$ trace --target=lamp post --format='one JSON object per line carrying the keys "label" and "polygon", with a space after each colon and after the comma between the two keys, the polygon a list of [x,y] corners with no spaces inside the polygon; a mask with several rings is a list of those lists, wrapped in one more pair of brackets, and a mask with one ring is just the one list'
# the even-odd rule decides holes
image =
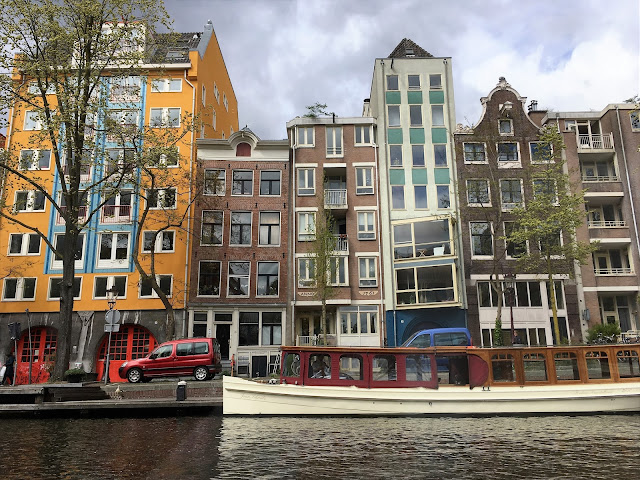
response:
{"label": "lamp post", "polygon": [[104,381],[105,385],[110,381],[109,377],[110,359],[110,349],[112,333],[115,329],[117,332],[117,323],[120,316],[118,311],[114,308],[116,304],[118,293],[116,286],[113,286],[106,291],[109,308],[105,315],[105,330],[108,330],[109,334],[106,358],[105,361],[105,372]]}
{"label": "lamp post", "polygon": [[508,293],[509,304],[510,310],[510,322],[511,336],[512,346],[515,342],[515,331],[514,324],[513,309],[515,297],[515,274],[509,273],[504,275],[506,290]]}

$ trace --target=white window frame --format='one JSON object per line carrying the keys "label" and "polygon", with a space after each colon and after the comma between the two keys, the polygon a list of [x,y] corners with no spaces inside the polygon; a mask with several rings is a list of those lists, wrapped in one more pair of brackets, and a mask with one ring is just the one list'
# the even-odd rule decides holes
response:
{"label": "white window frame", "polygon": [[[258,261],[256,269],[256,296],[261,297],[271,297],[275,298],[279,297],[280,293],[280,262],[276,261],[270,261],[264,260],[266,261]],[[278,292],[275,294],[260,294],[258,291],[259,286],[260,270],[260,265],[264,263],[268,263],[272,264],[273,263],[277,264],[278,268],[277,274],[278,286]],[[267,289],[269,288],[269,284],[267,284]]]}
{"label": "white window frame", "polygon": [[[155,167],[170,168],[176,168],[179,166],[180,160],[179,146],[173,146],[170,150],[172,151],[172,155],[167,155],[167,153],[159,153],[157,164],[151,166]],[[167,160],[169,158],[175,158],[175,163],[168,163]],[[169,150],[169,149],[165,149],[165,151]],[[176,154],[174,156],[173,152]]]}
{"label": "white window frame", "polygon": [[[109,100],[115,103],[135,102],[139,101],[141,94],[141,76],[117,76],[111,78],[109,92]],[[116,91],[116,87],[122,90],[120,92]]]}
{"label": "white window frame", "polygon": [[[343,134],[343,130],[342,126],[339,125],[335,126],[327,126],[325,131],[326,133],[326,158],[337,157],[343,157],[345,148],[344,147]],[[329,138],[333,139],[333,147],[329,147]]]}
{"label": "white window frame", "polygon": [[[19,165],[18,169],[21,170],[35,171],[50,170],[51,166],[51,157],[52,153],[51,149],[22,149],[20,153]],[[48,157],[49,161],[46,167],[40,167],[40,156],[42,152],[48,152]],[[23,154],[26,152],[31,152],[31,161],[26,165],[23,164]]]}
{"label": "white window frame", "polygon": [[[503,232],[505,236],[504,241],[505,254],[505,258],[508,260],[516,260],[521,257],[515,257],[510,255],[508,251],[509,243],[507,236],[507,224],[515,224],[515,222],[513,221],[504,221],[503,224]],[[525,255],[529,253],[529,243],[528,239],[525,243],[525,247],[526,251],[523,255]]]}
{"label": "white window frame", "polygon": [[[493,226],[492,222],[484,221],[469,221],[469,228],[470,250],[472,259],[493,259],[494,240],[495,242]],[[491,240],[491,254],[479,254],[474,251],[474,228],[472,227],[476,224],[482,224],[488,226],[489,228]]]}
{"label": "white window frame", "polygon": [[214,130],[217,130],[217,114],[215,109],[213,107],[212,110],[212,126]]}
{"label": "white window frame", "polygon": [[[349,286],[349,273],[348,256],[331,256],[329,259],[329,263],[330,267],[327,273],[329,277],[328,280],[328,284],[332,286],[342,287],[343,286]],[[340,274],[340,270],[344,270],[344,282],[339,282]],[[336,266],[336,277],[334,282],[332,277],[334,262]]]}
{"label": "white window frame", "polygon": [[[219,246],[223,244],[224,240],[224,210],[203,210],[201,218],[201,225],[200,246]],[[202,229],[205,224],[204,218],[205,214],[210,212],[214,214],[220,213],[221,219],[220,228],[221,234],[219,243],[203,243],[203,238],[206,238],[202,233]],[[214,226],[219,224],[215,223],[206,222],[206,224]],[[214,230],[211,231],[214,233]]]}
{"label": "white window frame", "polygon": [[[231,196],[242,197],[248,197],[253,196],[255,184],[254,183],[254,171],[245,169],[232,169],[231,190]],[[236,173],[251,173],[251,185],[248,193],[234,193],[234,189],[235,177]],[[248,180],[243,180],[241,182],[245,182]]]}
{"label": "white window frame", "polygon": [[[180,128],[181,124],[181,107],[151,107],[149,113],[149,128]],[[171,110],[178,110],[178,120],[177,124],[173,123],[169,123]],[[158,115],[157,114],[158,111],[160,111],[161,123],[160,125],[153,123],[154,114]]]}
{"label": "white window frame", "polygon": [[[377,257],[358,257],[359,279],[359,288],[375,288],[378,286],[377,273]],[[373,277],[370,276],[370,269],[373,264]],[[363,269],[363,263],[365,268]]]}
{"label": "white window frame", "polygon": [[96,275],[94,278],[92,293],[92,299],[107,299],[109,295],[101,296],[96,296],[96,285],[99,278],[107,278],[106,287],[107,291],[115,286],[115,278],[124,278],[125,284],[124,292],[118,292],[118,299],[126,299],[127,295],[127,283],[128,279],[127,275]]}
{"label": "white window frame", "polygon": [[[226,192],[226,169],[210,168],[205,168],[204,171],[204,176],[203,195],[210,196],[225,196]],[[208,191],[206,186],[207,182],[206,176],[207,172],[219,172],[216,178],[215,188],[212,194]]]}
{"label": "white window frame", "polygon": [[[28,93],[32,95],[40,95],[41,91],[36,81],[33,81],[29,83],[28,88]],[[51,95],[56,94],[56,84],[54,83],[49,83],[46,90],[45,94],[47,95]]]}
{"label": "white window frame", "polygon": [[42,118],[38,118],[39,116],[39,112],[32,110],[25,111],[24,124],[24,131],[38,131],[44,129],[44,123]]}
{"label": "white window frame", "polygon": [[[97,245],[96,260],[98,268],[123,268],[127,266],[131,255],[131,236],[130,232],[121,231],[119,232],[100,232],[98,236]],[[100,258],[100,253],[102,246],[102,240],[103,236],[111,236],[111,254],[109,259],[104,259]],[[127,240],[127,253],[124,258],[120,259],[116,258],[118,236],[125,236]]]}
{"label": "white window frame", "polygon": [[[418,74],[408,74],[407,77],[407,81],[408,89],[411,90],[417,90],[421,89],[421,76]],[[415,85],[411,85],[411,79],[413,78],[417,78],[419,84]]]}
{"label": "white window frame", "polygon": [[316,212],[304,211],[306,212],[298,212],[297,219],[298,228],[297,229],[298,234],[297,235],[298,241],[302,242],[315,241]]}
{"label": "white window frame", "polygon": [[[239,260],[235,261],[229,261],[227,271],[227,292],[226,294],[227,298],[245,298],[251,296],[251,262],[243,260]],[[244,295],[232,295],[230,291],[230,281],[232,277],[239,279],[246,279],[247,285],[247,293]],[[231,264],[238,263],[247,264],[249,268],[247,274],[231,274]]]}
{"label": "white window frame", "polygon": [[[16,213],[20,212],[24,213],[29,212],[44,212],[46,209],[46,198],[43,193],[36,190],[17,190],[14,194],[14,203],[13,212]],[[17,210],[17,198],[19,193],[26,193],[25,209],[21,210]],[[42,195],[43,199],[43,205],[42,209],[35,209],[35,198],[37,194]]]}
{"label": "white window frame", "polygon": [[[153,249],[154,253],[171,253],[175,252],[176,233],[175,230],[164,230],[157,235],[155,239],[155,244]],[[146,239],[144,238],[150,235],[155,235],[156,231],[150,230],[143,231],[142,240],[141,253],[151,253],[152,249],[145,249]],[[172,248],[168,250],[163,248],[165,235],[172,237]]]}
{"label": "white window frame", "polygon": [[[156,191],[157,197],[156,196],[157,202],[155,206],[149,206],[149,210],[173,210],[177,209],[177,189],[174,187],[169,187],[167,188],[162,188],[148,189],[147,192]],[[165,202],[166,192],[172,190],[174,193],[174,204],[171,206],[165,206],[164,204]],[[149,193],[147,193],[146,203],[149,201]]]}
{"label": "white window frame", "polygon": [[[139,299],[148,299],[153,298],[155,299],[160,298],[153,288],[151,288],[151,295],[142,295],[142,290],[143,284],[142,279],[140,279],[139,286]],[[171,298],[173,294],[173,274],[158,274],[156,276],[156,280],[160,286],[161,279],[169,277],[171,279],[170,288],[170,293],[166,297]]]}
{"label": "white window frame", "polygon": [[[7,256],[39,256],[41,252],[41,239],[38,234],[30,233],[11,233],[9,236]],[[11,253],[12,239],[15,236],[19,236],[21,239],[20,252],[16,253]],[[38,251],[29,253],[30,238],[35,236],[38,240]]]}
{"label": "white window frame", "polygon": [[[234,246],[248,247],[252,246],[253,228],[253,211],[236,210],[230,211],[229,241],[229,245]],[[250,221],[249,226],[249,243],[232,243],[233,235],[232,233],[234,224],[233,220],[236,213],[241,214],[249,214]],[[243,223],[241,223],[236,225],[247,225]]]}
{"label": "white window frame", "polygon": [[[59,301],[61,297],[51,297],[51,287],[53,282],[57,280],[61,282],[63,279],[63,277],[50,277],[47,287],[47,301]],[[73,281],[79,281],[78,297],[74,295],[74,300],[81,300],[82,289],[83,277],[81,276],[76,276]]]}
{"label": "white window frame", "polygon": [[217,84],[214,80],[214,87],[213,85],[214,91],[214,96],[218,104],[220,104],[220,97],[219,90],[217,86]]}
{"label": "white window frame", "polygon": [[[311,196],[315,195],[316,190],[315,183],[315,168],[298,167],[296,172],[297,184],[297,196]],[[304,183],[302,182],[300,176],[302,172],[303,175]],[[301,190],[304,190],[305,192],[301,194]]]}
{"label": "white window frame", "polygon": [[[222,273],[222,262],[214,260],[200,260],[198,263],[198,268],[197,293],[197,297],[216,298],[220,297]],[[214,263],[218,264],[218,269],[219,273],[217,287],[218,294],[209,295],[201,294],[200,291],[201,272],[201,268],[204,263]]]}
{"label": "white window frame", "polygon": [[[157,78],[151,80],[151,92],[154,93],[181,92],[182,92],[182,78]],[[173,89],[170,87],[175,86],[176,82],[180,88],[176,89]]]}
{"label": "white window frame", "polygon": [[[519,207],[524,206],[525,202],[524,201],[524,195],[523,182],[522,178],[502,178],[499,180],[500,196],[500,203],[502,211],[509,211],[515,208]],[[513,181],[515,180],[519,181],[520,187],[520,192],[521,202],[519,203],[515,202],[511,202],[505,203],[503,196],[502,181]]]}
{"label": "white window frame", "polygon": [[636,132],[640,130],[640,112],[636,111],[632,111],[631,113],[630,111],[630,123],[632,131]]}
{"label": "white window frame", "polygon": [[225,109],[228,113],[229,108],[228,107],[228,100],[226,94],[227,93],[223,93],[223,104],[225,108]]}
{"label": "white window frame", "polygon": [[[423,119],[422,104],[410,104],[409,107],[409,113],[410,127],[422,127],[424,123]],[[418,111],[420,115],[415,115],[420,118],[414,118],[414,113],[414,112]],[[414,123],[414,120],[418,120],[418,123]],[[432,105],[432,111],[434,106]]]}
{"label": "white window frame", "polygon": [[547,183],[552,182],[553,184],[553,191],[554,201],[551,203],[554,205],[559,205],[558,190],[557,185],[557,181],[553,179],[535,178],[532,181],[532,188],[534,201],[538,195],[541,195],[537,191],[536,185],[541,182]]}
{"label": "white window frame", "polygon": [[[514,135],[513,126],[513,120],[509,119],[501,118],[502,119],[498,119],[498,131],[501,136],[512,136]],[[509,131],[507,132],[502,132],[501,125],[502,127],[503,121],[504,122],[509,125]]]}
{"label": "white window frame", "polygon": [[[392,185],[391,188],[391,209],[394,210],[405,210],[406,208],[406,198],[404,185]],[[394,194],[393,196],[394,189],[401,189],[402,193],[402,206],[398,206],[394,205]]]}
{"label": "white window frame", "polygon": [[[468,206],[475,207],[492,207],[491,199],[491,195],[490,184],[488,179],[478,178],[466,179],[466,190],[467,202]],[[485,203],[472,202],[469,196],[470,190],[469,186],[469,182],[486,182],[486,187],[487,202]]]}
{"label": "white window frame", "polygon": [[[516,141],[510,141],[508,142],[500,142],[496,144],[497,164],[499,168],[516,168],[521,167],[522,156],[520,150],[520,142]],[[503,144],[515,144],[516,146],[517,160],[508,160],[504,161],[500,160],[499,145]]]}
{"label": "white window frame", "polygon": [[297,147],[308,148],[315,146],[315,141],[314,126],[297,126]]}
{"label": "white window frame", "polygon": [[[281,245],[282,230],[282,220],[280,211],[260,211],[259,214],[258,242],[258,246],[272,247],[276,247]],[[277,229],[278,227],[277,243],[262,243],[262,226],[263,228],[262,218],[263,214],[278,214],[278,220]],[[275,224],[265,224],[269,233]]]}
{"label": "white window frame", "polygon": [[[278,197],[282,196],[282,172],[279,170],[260,170],[260,176],[258,188],[258,195],[264,197]],[[263,173],[273,173],[278,173],[279,177],[278,181],[280,193],[276,194],[264,194],[261,192],[261,188],[263,180]],[[272,182],[275,180],[266,180]]]}
{"label": "white window frame", "polygon": [[[354,128],[354,146],[369,146],[373,144],[373,134],[372,129],[370,125],[356,125]],[[369,141],[366,141],[366,136],[367,132],[369,137]],[[359,136],[361,141],[357,141]]]}
{"label": "white window frame", "polygon": [[[36,297],[37,281],[37,277],[5,277],[3,283],[2,301],[35,301]],[[24,297],[24,286],[25,280],[33,280],[34,286],[34,297]],[[6,298],[7,282],[10,281],[14,281],[14,279],[16,283],[16,287],[15,291],[16,295],[15,298]]]}
{"label": "white window frame", "polygon": [[[356,167],[356,195],[372,195],[375,193],[374,184],[374,167]],[[367,176],[367,171],[369,175]],[[361,180],[363,182],[361,185]]]}
{"label": "white window frame", "polygon": [[[452,199],[450,185],[436,185],[437,205],[437,209],[443,210],[448,209],[450,209],[452,205]],[[440,196],[438,192],[441,188],[446,188],[448,193],[449,200],[449,205],[447,206],[440,206]]]}
{"label": "white window frame", "polygon": [[[339,324],[340,331],[342,336],[365,335],[376,335],[379,329],[378,320],[378,307],[370,305],[359,305],[357,306],[343,307],[338,311],[340,326]],[[351,316],[355,316],[356,324],[356,331],[351,331],[351,324],[352,326]],[[366,326],[366,332],[363,332],[361,319],[365,318]],[[346,315],[346,325],[342,324],[343,320],[342,315]],[[371,328],[372,322],[372,316],[375,320],[374,329]],[[346,329],[342,326],[346,326]]]}
{"label": "white window frame", "polygon": [[[357,235],[358,240],[362,240],[367,241],[376,239],[376,218],[375,211],[358,211],[357,214],[357,219],[358,223],[357,226],[358,230]],[[364,216],[365,223],[360,222],[361,215]],[[370,224],[368,223],[369,215],[372,221]],[[359,228],[362,226],[366,227],[363,229]]]}
{"label": "white window frame", "polygon": [[[437,127],[442,127],[446,126],[446,117],[445,112],[444,105],[438,104],[433,104],[435,105],[431,105],[431,114],[432,126]],[[439,110],[442,110],[442,123],[436,123],[436,111],[438,111],[438,117],[439,115]]]}
{"label": "white window frame", "polygon": [[[311,276],[311,270],[310,265],[314,265],[313,269],[315,273],[315,263],[316,259],[312,256],[305,257],[300,257],[297,262],[298,272],[297,279],[298,277],[298,288],[315,288],[316,284],[315,278],[315,274]],[[301,268],[303,264],[306,265],[304,269],[305,276],[302,275],[303,269]]]}
{"label": "white window frame", "polygon": [[[417,210],[428,210],[429,208],[428,195],[428,186],[426,185],[415,184],[414,187],[414,208]],[[417,201],[417,196],[416,191],[420,190],[424,191],[424,197],[426,200],[426,205],[422,206],[418,206]]]}
{"label": "white window frame", "polygon": [[[84,261],[86,257],[86,247],[87,249],[86,240],[86,236],[83,232],[79,236],[79,238],[82,238],[82,243],[81,256],[79,259],[75,259],[75,269],[82,269],[84,265]],[[51,258],[51,268],[55,270],[61,270],[63,267],[63,259],[57,260],[55,255],[52,251]],[[53,245],[57,248],[58,237],[64,236],[64,232],[54,233],[53,241]]]}
{"label": "white window frame", "polygon": [[206,106],[206,87],[203,83],[202,88],[202,105],[205,106]]}
{"label": "white window frame", "polygon": [[[401,127],[402,122],[401,119],[400,105],[388,105],[387,108],[388,127]],[[393,123],[392,122],[392,116],[391,112],[393,108],[394,112],[394,117],[395,115],[395,111],[397,108],[397,123],[395,119],[395,117]]]}
{"label": "white window frame", "polygon": [[[550,163],[554,160],[551,158],[548,160],[535,161],[534,159],[533,148],[532,150],[533,145],[544,144],[544,142],[535,141],[533,142],[529,142],[529,148],[530,162],[533,164],[546,164]],[[553,155],[553,145],[549,145],[549,146],[551,150],[551,154]]]}
{"label": "white window frame", "polygon": [[[440,74],[430,74],[429,77],[429,88],[432,90],[436,89],[440,90],[443,88],[442,85],[442,75]],[[437,80],[435,79],[439,79],[439,83],[434,85],[434,80]]]}
{"label": "white window frame", "polygon": [[[482,142],[464,142],[463,145],[463,152],[462,152],[465,164],[486,164],[488,163],[486,143]],[[466,145],[482,145],[482,149],[484,153],[484,160],[467,160],[466,151]],[[474,158],[476,157],[477,153],[474,148]]]}

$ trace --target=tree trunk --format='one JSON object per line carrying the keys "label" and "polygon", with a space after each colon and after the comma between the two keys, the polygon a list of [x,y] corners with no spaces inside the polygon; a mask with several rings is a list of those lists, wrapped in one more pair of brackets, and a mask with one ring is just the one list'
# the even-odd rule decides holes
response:
{"label": "tree trunk", "polygon": [[555,286],[551,272],[550,267],[550,259],[547,260],[549,271],[548,277],[551,306],[553,317],[553,324],[556,341],[556,344],[561,344],[561,340],[560,334],[559,323],[557,313],[556,297]]}
{"label": "tree trunk", "polygon": [[322,300],[321,321],[321,332],[323,340],[323,345],[325,346],[327,345],[327,341],[326,308],[326,298],[323,297]]}
{"label": "tree trunk", "polygon": [[62,251],[63,259],[63,277],[60,286],[60,297],[59,328],[57,333],[56,360],[53,372],[53,378],[57,380],[62,380],[65,371],[69,368],[71,347],[71,339],[74,299],[73,285],[75,274],[75,253],[78,234],[71,233],[68,229],[65,233],[65,238]]}

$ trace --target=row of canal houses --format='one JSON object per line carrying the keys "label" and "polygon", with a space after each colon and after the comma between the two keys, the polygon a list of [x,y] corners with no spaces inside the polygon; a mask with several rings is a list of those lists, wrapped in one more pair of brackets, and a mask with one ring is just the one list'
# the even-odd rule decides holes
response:
{"label": "row of canal houses", "polygon": [[[638,329],[638,204],[640,121],[631,104],[609,105],[601,112],[550,112],[527,102],[503,77],[482,101],[483,112],[474,127],[456,126],[451,58],[435,57],[409,39],[403,39],[388,57],[375,59],[370,95],[360,116],[297,117],[288,122],[286,140],[262,140],[247,127],[239,129],[236,98],[211,23],[202,32],[181,34],[182,50],[167,52],[161,89],[152,74],[138,81],[137,104],[123,115],[144,126],[158,116],[203,115],[209,119],[189,143],[186,138],[174,167],[176,176],[188,175],[203,187],[194,202],[169,204],[168,208],[185,209],[190,227],[165,231],[155,246],[158,280],[176,311],[175,336],[216,336],[228,369],[233,358],[239,375],[266,375],[277,367],[280,344],[314,345],[321,333],[321,302],[314,287],[313,239],[318,216],[330,211],[336,240],[329,274],[334,293],[327,300],[327,342],[343,346],[396,346],[421,328],[468,326],[476,345],[492,345],[498,300],[487,282],[495,271],[494,254],[500,257],[498,277],[510,281],[513,293],[502,312],[504,341],[511,342],[510,321],[524,343],[533,345],[553,343],[549,290],[544,274],[517,271],[517,250],[535,245],[507,245],[502,238],[513,220],[509,211],[534,195],[524,172],[531,167],[541,125],[556,123],[566,142],[567,169],[585,191],[585,224],[576,234],[581,241],[600,240],[600,247],[588,263],[555,276],[561,335],[570,341],[581,341],[588,326],[603,322],[619,322],[623,331]],[[124,189],[96,218],[78,248],[75,314],[71,340],[73,364],[102,375],[108,338],[104,331],[107,290],[115,286],[122,327],[112,337],[112,380],[122,360],[143,356],[166,337],[167,314],[156,294],[140,279],[130,255],[142,199]],[[11,349],[7,324],[20,321],[22,330],[17,353],[18,363],[28,360],[27,319],[31,324],[31,348],[36,382],[46,379],[45,363],[55,356],[58,323],[60,263],[41,240],[28,231],[2,220],[0,227],[0,258],[4,271],[0,309],[0,356]],[[1,194],[55,243],[62,229],[50,204],[6,183]],[[15,149],[32,129],[28,109],[12,111],[6,150],[23,156],[30,147]],[[36,172],[50,171],[52,193],[58,186],[54,166],[40,155]],[[483,208],[490,205],[500,208],[501,225],[488,221]],[[184,187],[178,182],[163,187],[161,196]],[[111,148],[109,137],[96,140],[96,148]],[[112,94],[109,109],[122,110]],[[174,191],[173,199],[190,192]]]}

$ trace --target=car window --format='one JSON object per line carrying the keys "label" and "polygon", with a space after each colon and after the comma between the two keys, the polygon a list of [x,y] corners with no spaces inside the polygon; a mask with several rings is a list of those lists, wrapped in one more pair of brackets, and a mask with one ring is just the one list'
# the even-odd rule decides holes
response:
{"label": "car window", "polygon": [[431,338],[430,334],[424,334],[417,336],[408,346],[421,348],[426,347],[430,347],[431,345]]}
{"label": "car window", "polygon": [[204,354],[208,353],[208,343],[204,342],[197,342],[193,345],[195,345],[194,350],[194,354]]}
{"label": "car window", "polygon": [[160,358],[167,357],[171,355],[173,349],[173,345],[166,345],[160,347],[156,350],[154,354],[156,358]]}
{"label": "car window", "polygon": [[439,333],[435,334],[434,339],[434,345],[439,346],[448,346],[467,345],[468,341],[467,336],[462,332],[453,332],[451,333]]}
{"label": "car window", "polygon": [[192,355],[193,353],[193,343],[180,343],[182,344],[177,344],[176,349],[176,355],[179,356],[183,356]]}

